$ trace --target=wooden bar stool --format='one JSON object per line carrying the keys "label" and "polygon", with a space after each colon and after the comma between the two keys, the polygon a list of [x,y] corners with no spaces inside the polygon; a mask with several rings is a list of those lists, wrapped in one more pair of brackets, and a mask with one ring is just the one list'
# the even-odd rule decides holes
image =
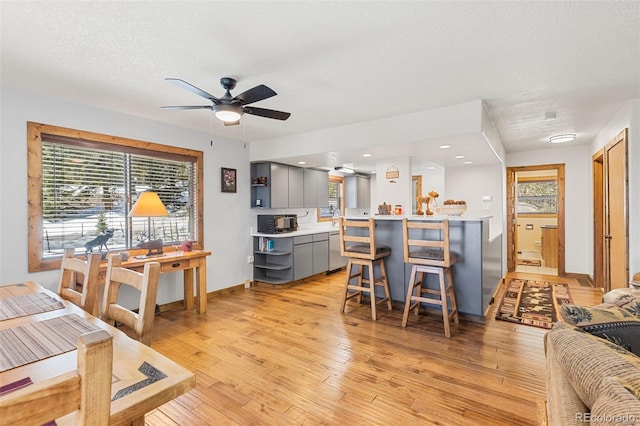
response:
{"label": "wooden bar stool", "polygon": [[[457,325],[459,320],[451,271],[450,267],[457,261],[457,254],[450,252],[449,231],[448,219],[438,222],[410,221],[403,218],[403,230],[404,262],[413,265],[410,277],[402,322],[402,326],[406,327],[410,310],[416,309],[416,316],[419,312],[420,303],[423,303],[440,306],[444,323],[444,329],[446,337],[451,337],[450,324],[451,317]],[[439,290],[422,287],[426,282],[425,274],[437,274],[439,281]],[[420,239],[416,234],[420,232]],[[410,230],[416,230],[412,234]]]}
{"label": "wooden bar stool", "polygon": [[[361,303],[362,293],[368,293],[370,297],[372,319],[377,320],[376,308],[378,304],[386,302],[388,310],[392,310],[391,298],[384,261],[385,257],[390,255],[391,251],[389,246],[375,246],[375,223],[373,217],[366,220],[346,220],[340,216],[339,225],[342,256],[348,257],[347,273],[344,292],[342,298],[342,312],[345,312],[347,301],[353,298],[357,298],[357,302]],[[383,287],[385,295],[383,299],[377,300],[375,293],[376,286]],[[357,235],[348,235],[348,228],[359,230],[359,234],[365,232],[367,236]],[[379,276],[375,278],[375,269],[377,265],[380,272]],[[368,278],[364,278],[364,268],[367,268]],[[352,273],[353,266],[357,267],[356,272]],[[352,284],[353,279],[357,281]]]}

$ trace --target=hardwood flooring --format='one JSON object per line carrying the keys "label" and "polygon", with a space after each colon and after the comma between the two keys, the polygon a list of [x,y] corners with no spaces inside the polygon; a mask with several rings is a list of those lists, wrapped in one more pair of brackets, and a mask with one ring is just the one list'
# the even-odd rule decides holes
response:
{"label": "hardwood flooring", "polygon": [[[155,318],[152,347],[195,372],[198,382],[194,389],[148,414],[145,419],[146,425],[294,425],[323,424],[376,425],[402,424],[475,425],[536,425],[545,393],[545,363],[543,339],[546,330],[494,320],[493,306],[484,325],[465,321],[452,326],[452,339],[445,338],[440,313],[411,316],[407,329],[401,327],[402,310],[379,309],[377,322],[371,321],[369,305],[352,305],[345,315],[340,312],[340,298],[343,285],[344,271],[327,276],[320,276],[289,288],[253,288],[224,295],[211,300],[206,314],[180,310],[165,312]],[[580,286],[576,280],[545,276],[550,280],[568,282],[575,303],[593,305],[600,302],[601,290]],[[517,273],[510,276],[539,278],[544,276]]]}

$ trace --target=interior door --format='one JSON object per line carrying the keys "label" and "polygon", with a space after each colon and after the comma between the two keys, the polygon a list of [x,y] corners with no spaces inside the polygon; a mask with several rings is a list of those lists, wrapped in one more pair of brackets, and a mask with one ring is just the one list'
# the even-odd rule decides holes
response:
{"label": "interior door", "polygon": [[517,243],[516,241],[517,237],[516,227],[517,223],[516,210],[516,168],[508,168],[507,171],[507,268],[508,272],[514,272],[515,268],[517,255],[516,251]]}
{"label": "interior door", "polygon": [[605,212],[604,259],[604,267],[606,290],[628,287],[629,276],[628,265],[628,220],[627,216],[628,208],[627,135],[627,128],[605,146],[604,165]]}
{"label": "interior door", "polygon": [[604,207],[605,203],[604,194],[604,149],[602,149],[593,155],[592,164],[593,187],[594,235],[594,267],[593,272],[594,286],[600,288],[605,288],[604,258],[605,254],[604,245],[604,226],[605,222],[604,217]]}

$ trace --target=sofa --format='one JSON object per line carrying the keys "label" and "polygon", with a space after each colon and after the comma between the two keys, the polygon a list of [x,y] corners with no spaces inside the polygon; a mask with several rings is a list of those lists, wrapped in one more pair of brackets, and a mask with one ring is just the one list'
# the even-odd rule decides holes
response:
{"label": "sofa", "polygon": [[560,307],[561,318],[545,336],[545,347],[547,371],[546,415],[548,425],[640,425],[640,292],[632,290],[606,293],[602,304],[592,307],[565,304]]}

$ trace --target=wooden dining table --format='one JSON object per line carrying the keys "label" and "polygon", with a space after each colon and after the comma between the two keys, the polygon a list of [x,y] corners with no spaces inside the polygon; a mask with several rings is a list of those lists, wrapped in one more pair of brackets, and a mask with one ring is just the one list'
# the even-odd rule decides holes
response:
{"label": "wooden dining table", "polygon": [[[163,404],[192,389],[195,385],[195,374],[149,347],[129,337],[121,331],[91,315],[69,302],[63,300],[56,294],[31,281],[0,286],[0,388],[10,388],[11,384],[26,380],[35,383],[75,369],[77,365],[76,334],[82,334],[85,329],[104,329],[113,336],[113,364],[110,421],[112,425],[144,424],[144,415]],[[73,424],[73,414],[56,420],[57,424]]]}

